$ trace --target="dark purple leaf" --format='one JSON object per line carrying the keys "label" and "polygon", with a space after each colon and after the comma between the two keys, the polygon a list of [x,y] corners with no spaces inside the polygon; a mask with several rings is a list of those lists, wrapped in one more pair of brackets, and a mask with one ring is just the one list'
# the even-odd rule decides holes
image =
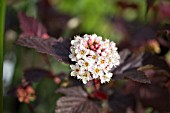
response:
{"label": "dark purple leaf", "polygon": [[126,112],[129,107],[133,109],[135,106],[135,99],[133,95],[126,95],[119,91],[120,92],[116,91],[111,95],[110,96],[108,100],[109,104],[109,106],[111,109],[112,113],[126,113]]}
{"label": "dark purple leaf", "polygon": [[22,46],[26,46],[27,47],[36,49],[37,51],[41,53],[45,53],[53,56],[57,59],[55,60],[66,62],[64,63],[69,63],[71,62],[68,56],[69,56],[70,46],[70,41],[66,39],[60,38],[58,40],[54,38],[50,37],[46,34],[46,30],[41,23],[37,21],[33,18],[31,17],[27,17],[25,14],[21,13],[19,14],[20,24],[21,28],[23,32],[20,36],[21,37],[17,40],[17,44],[18,44]]}
{"label": "dark purple leaf", "polygon": [[32,36],[36,37],[34,36],[38,37],[42,37],[43,39],[43,36],[47,35],[47,32],[44,26],[34,18],[33,17],[29,17],[27,16],[23,13],[19,13],[18,18],[19,16],[20,28],[21,28],[23,33],[19,36],[22,37],[32,37],[30,36],[34,37]]}
{"label": "dark purple leaf", "polygon": [[151,53],[147,52],[143,55],[142,59],[142,63],[143,67],[145,65],[152,65],[161,69],[166,70],[170,72],[170,68],[166,61],[165,60],[165,59]]}
{"label": "dark purple leaf", "polygon": [[123,79],[124,78],[128,78],[138,82],[145,83],[150,83],[150,82],[142,71],[136,70],[142,66],[151,65],[160,69],[165,70],[168,72],[170,71],[170,67],[169,66],[163,58],[161,58],[158,56],[148,52],[144,52],[137,54],[135,54],[131,52],[128,50],[122,50],[120,53],[121,61],[120,59],[120,64],[117,68],[112,70],[111,72],[115,74],[114,75],[113,80]]}
{"label": "dark purple leaf", "polygon": [[61,93],[67,96],[73,96],[86,97],[88,96],[86,92],[80,87],[72,87],[70,88],[61,88],[56,91],[57,93]]}
{"label": "dark purple leaf", "polygon": [[57,100],[56,107],[54,113],[100,113],[99,110],[98,106],[96,105],[91,101],[87,98],[87,93],[80,87],[74,87],[70,88],[59,88],[61,89],[57,90],[57,93],[62,93],[66,95],[67,96],[62,97]]}
{"label": "dark purple leaf", "polygon": [[125,78],[127,78],[137,82],[144,83],[150,83],[150,80],[146,77],[144,72],[135,70],[132,70],[124,72],[121,74],[116,74],[113,78],[113,80],[117,80]]}
{"label": "dark purple leaf", "polygon": [[145,71],[146,76],[152,81],[152,84],[161,85],[163,85],[164,86],[168,80],[170,76],[170,73],[164,70],[149,70]]}
{"label": "dark purple leaf", "polygon": [[46,30],[41,23],[37,21],[33,18],[31,17],[27,17],[25,14],[21,13],[19,14],[20,24],[21,28],[23,32],[20,36],[21,37],[17,40],[17,44],[27,47],[36,49],[37,51],[41,53],[45,53],[53,56],[57,59],[56,60],[65,62],[66,63],[70,63],[69,55],[70,47],[70,41],[66,39],[60,38],[58,40],[54,38],[50,37],[46,34]]}
{"label": "dark purple leaf", "polygon": [[139,95],[139,97],[142,103],[145,107],[149,107],[151,106],[155,109],[159,110],[159,111],[163,112],[167,111],[166,112],[170,111],[170,106],[169,108],[170,102],[169,95],[170,95],[168,91],[165,87],[162,87],[154,85],[144,85],[140,87],[137,95]]}
{"label": "dark purple leaf", "polygon": [[170,110],[168,106],[170,105],[170,101],[169,96],[170,95],[168,83],[170,79],[170,78],[169,74],[168,76],[163,74],[158,73],[154,73],[150,75],[149,78],[151,80],[151,84],[141,84],[134,82],[130,81],[126,84],[125,89],[126,94],[132,94],[137,98],[135,99],[139,100],[143,107],[148,108],[146,107],[151,107],[155,110],[159,111],[159,113],[169,112]]}
{"label": "dark purple leaf", "polygon": [[129,52],[131,51],[124,49],[126,50],[122,50],[120,53],[120,58],[121,56],[120,63],[120,64],[116,69],[112,70],[113,74],[114,74],[113,79],[113,80],[117,80],[127,78],[131,79],[138,82],[145,83],[149,83],[149,80],[145,77],[144,73],[137,71],[137,68],[141,66],[142,66],[142,59],[143,53],[142,53],[138,55],[132,54],[132,52]]}
{"label": "dark purple leaf", "polygon": [[48,77],[52,76],[52,73],[49,71],[43,69],[35,68],[31,68],[33,69],[28,69],[24,71],[24,77],[26,81],[31,82],[35,82],[40,80],[46,77]]}
{"label": "dark purple leaf", "polygon": [[16,43],[19,45],[24,46],[29,48],[33,48],[37,50],[37,52],[44,53],[51,55],[54,57],[55,57],[56,60],[66,62],[64,63],[69,63],[71,62],[68,56],[69,54],[69,50],[70,52],[69,48],[70,42],[66,39],[61,38],[57,40],[58,39],[52,38],[51,37],[46,39],[45,39],[37,37],[23,37],[25,38],[20,37],[17,41]]}
{"label": "dark purple leaf", "polygon": [[121,51],[120,52],[119,54],[121,59],[120,60],[120,64],[124,63],[132,54],[132,52],[130,50],[126,49],[125,49]]}
{"label": "dark purple leaf", "polygon": [[68,57],[70,53],[70,48],[71,44],[70,46],[70,40],[66,39],[65,40],[61,38],[53,45],[52,45],[54,52],[54,53],[59,61],[64,61],[66,63],[71,63],[71,61],[69,57]]}
{"label": "dark purple leaf", "polygon": [[117,74],[121,74],[126,71],[129,70],[140,67],[141,65],[142,67],[142,60],[143,62],[142,56],[143,58],[144,53],[136,54],[133,53],[128,50],[124,49],[126,50],[122,50],[120,53],[120,63],[121,63],[117,68],[112,70],[113,73]]}

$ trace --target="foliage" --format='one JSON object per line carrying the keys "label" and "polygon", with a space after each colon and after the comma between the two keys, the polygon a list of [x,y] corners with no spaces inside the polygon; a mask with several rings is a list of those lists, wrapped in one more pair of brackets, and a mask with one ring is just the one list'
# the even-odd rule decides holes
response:
{"label": "foliage", "polygon": [[[170,103],[169,97],[170,95],[170,67],[167,55],[169,58],[170,40],[170,29],[169,25],[170,11],[170,2],[163,0],[129,1],[116,0],[114,1],[109,0],[105,1],[100,0],[97,2],[93,0],[82,0],[78,1],[60,0],[56,1],[38,0],[36,4],[31,5],[22,1],[9,4],[15,10],[10,10],[7,12],[7,22],[11,20],[10,16],[17,20],[17,14],[18,14],[19,25],[17,25],[18,22],[14,21],[15,24],[6,23],[5,39],[6,45],[5,47],[6,55],[12,51],[16,54],[17,59],[17,63],[15,68],[13,80],[7,94],[4,95],[4,99],[5,103],[4,108],[4,113],[10,113],[15,112],[19,113],[23,112],[30,113],[110,113],[169,113],[170,111],[169,107]],[[120,65],[112,69],[113,76],[111,81],[107,84],[100,84],[99,81],[90,81],[85,85],[80,81],[73,77],[70,77],[70,69],[67,69],[69,64],[75,64],[69,59],[70,49],[70,42],[74,35],[80,34],[81,35],[85,33],[95,33],[107,37],[118,42],[119,53],[121,58]],[[38,9],[34,12],[30,12],[29,6]],[[10,38],[8,34],[12,34],[12,38]],[[8,104],[12,108],[8,110]],[[33,17],[29,15],[37,15]],[[22,46],[27,47],[27,48],[20,47]]]}

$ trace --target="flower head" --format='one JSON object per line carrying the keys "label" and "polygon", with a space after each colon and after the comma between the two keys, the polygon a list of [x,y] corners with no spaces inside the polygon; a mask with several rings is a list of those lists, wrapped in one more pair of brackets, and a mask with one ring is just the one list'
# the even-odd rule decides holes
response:
{"label": "flower head", "polygon": [[19,86],[16,91],[16,92],[19,102],[23,102],[28,104],[29,103],[32,101],[34,101],[36,97],[35,95],[35,91],[32,86],[29,85],[25,87],[21,86]]}
{"label": "flower head", "polygon": [[85,85],[89,80],[96,79],[100,79],[101,83],[109,82],[112,76],[112,73],[108,72],[113,68],[115,68],[120,64],[119,59],[120,61],[120,57],[117,51],[117,48],[115,43],[107,39],[103,41],[102,42],[102,37],[96,35],[96,34],[91,35],[87,35],[87,34],[82,37],[78,36],[76,36],[75,35],[74,40],[71,41],[71,45],[70,49],[71,53],[70,53],[69,57],[72,61],[76,62],[75,65],[70,65],[72,72],[71,71],[71,76],[76,76],[77,78],[82,80]]}

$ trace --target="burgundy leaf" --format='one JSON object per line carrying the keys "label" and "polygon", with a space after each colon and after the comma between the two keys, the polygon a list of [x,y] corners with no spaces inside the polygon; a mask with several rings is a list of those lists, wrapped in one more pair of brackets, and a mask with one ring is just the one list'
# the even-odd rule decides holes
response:
{"label": "burgundy leaf", "polygon": [[170,68],[168,64],[165,60],[165,59],[151,53],[147,52],[143,55],[142,59],[142,63],[143,67],[145,65],[152,65],[161,69],[166,70],[170,72]]}
{"label": "burgundy leaf", "polygon": [[123,79],[124,78],[128,78],[138,82],[145,83],[150,83],[150,82],[142,71],[138,71],[137,69],[143,66],[147,65],[151,65],[167,71],[168,73],[170,70],[170,68],[166,61],[158,56],[148,52],[144,52],[137,54],[133,53],[128,50],[122,50],[120,53],[121,60],[120,61],[120,65],[115,69],[114,69],[111,71],[114,75],[113,80]]}
{"label": "burgundy leaf", "polygon": [[164,70],[146,70],[145,73],[147,77],[151,80],[153,86],[155,84],[156,85],[165,86],[165,85],[168,81],[170,77],[170,73]]}
{"label": "burgundy leaf", "polygon": [[113,77],[113,80],[117,80],[125,78],[127,78],[137,82],[144,83],[150,83],[150,80],[146,77],[144,72],[135,70],[129,70],[131,71],[127,71],[121,74],[118,74]]}
{"label": "burgundy leaf", "polygon": [[56,91],[57,93],[61,93],[67,96],[73,96],[86,97],[88,96],[86,92],[80,87],[72,87],[70,88],[61,88]]}
{"label": "burgundy leaf", "polygon": [[[68,57],[70,53],[70,40],[69,39],[65,39],[65,41],[63,38],[59,38],[61,39],[57,39],[59,40],[52,46],[54,51],[54,53],[59,61],[64,61],[66,63],[71,63],[71,61],[69,57]],[[60,57],[57,57],[58,56]]]}
{"label": "burgundy leaf", "polygon": [[141,66],[142,66],[142,60],[143,60],[142,58],[144,53],[140,53],[139,55],[133,54],[128,50],[123,50],[120,52],[120,56],[121,58],[120,63],[121,63],[116,69],[112,70],[113,75],[114,73],[113,80],[117,80],[121,79],[128,78],[135,81],[143,83],[150,83],[150,81],[146,78],[144,73],[140,71],[137,71],[137,68]]}
{"label": "burgundy leaf", "polygon": [[134,81],[142,83],[150,83],[150,80],[146,77],[144,72],[135,70],[130,70],[132,71],[128,71],[122,74],[124,74],[124,77],[128,78]]}
{"label": "burgundy leaf", "polygon": [[59,98],[56,104],[56,107],[54,113],[99,113],[99,109],[97,105],[96,105],[91,101],[87,98],[87,93],[80,87],[74,87],[70,88],[62,88],[56,91],[64,94],[66,95],[66,96]]}
{"label": "burgundy leaf", "polygon": [[52,75],[52,73],[46,70],[37,68],[31,68],[33,69],[28,69],[24,71],[24,79],[25,77],[26,81],[31,82],[35,82],[42,79],[46,77],[48,77]]}
{"label": "burgundy leaf", "polygon": [[140,87],[139,91],[137,95],[141,96],[139,97],[144,106],[147,107],[152,106],[153,108],[158,110],[164,112],[170,111],[170,107],[169,109],[170,102],[168,90],[163,87],[152,85],[145,85],[147,86],[143,85],[145,86]]}
{"label": "burgundy leaf", "polygon": [[120,62],[121,64],[116,68],[111,71],[115,74],[121,74],[126,71],[129,70],[137,68],[141,66],[142,66],[142,64],[143,58],[142,58],[144,54],[144,53],[137,54],[133,53],[128,50],[124,49],[126,50],[122,50],[120,53]]}
{"label": "burgundy leaf", "polygon": [[42,24],[32,17],[29,17],[24,14],[24,13],[19,13],[18,18],[19,16],[20,28],[21,28],[23,32],[20,36],[21,37],[28,37],[35,36],[39,37],[46,38],[48,37],[46,29]]}
{"label": "burgundy leaf", "polygon": [[37,51],[41,53],[45,53],[54,56],[56,60],[65,62],[66,63],[70,63],[70,60],[68,56],[69,54],[69,46],[70,44],[68,40],[66,39],[61,38],[57,40],[58,39],[52,38],[51,37],[46,39],[45,39],[37,37],[26,37],[24,38],[20,37],[17,41],[16,43],[19,45],[24,46],[29,48],[33,48],[37,50]]}
{"label": "burgundy leaf", "polygon": [[121,59],[120,60],[120,64],[124,63],[132,54],[132,52],[130,50],[126,49],[125,49],[121,51],[120,52],[119,54]]}
{"label": "burgundy leaf", "polygon": [[41,53],[45,53],[53,56],[57,59],[55,60],[66,62],[64,63],[69,63],[71,62],[68,56],[69,56],[70,46],[70,41],[62,38],[60,38],[57,40],[54,38],[50,37],[46,34],[46,30],[41,23],[37,21],[33,18],[31,17],[27,17],[25,14],[21,13],[19,14],[20,24],[21,28],[23,32],[20,36],[21,37],[17,40],[17,44],[18,44],[22,46],[26,46],[27,47],[36,49],[37,51]]}
{"label": "burgundy leaf", "polygon": [[155,73],[149,76],[150,81],[151,79],[151,84],[141,84],[134,82],[130,81],[126,84],[125,89],[126,94],[132,94],[137,98],[135,99],[139,100],[141,104],[142,102],[142,106],[146,108],[148,107],[152,107],[154,110],[159,111],[159,113],[169,112],[170,110],[170,108],[168,107],[170,104],[170,98],[169,100],[170,93],[169,86],[167,86],[168,80],[169,82],[169,76],[163,74]]}
{"label": "burgundy leaf", "polygon": [[119,91],[120,92],[116,91],[111,95],[110,95],[108,100],[110,108],[111,108],[112,113],[126,113],[126,111],[130,106],[130,108],[134,108],[135,104],[135,97],[134,99],[133,95],[126,95]]}

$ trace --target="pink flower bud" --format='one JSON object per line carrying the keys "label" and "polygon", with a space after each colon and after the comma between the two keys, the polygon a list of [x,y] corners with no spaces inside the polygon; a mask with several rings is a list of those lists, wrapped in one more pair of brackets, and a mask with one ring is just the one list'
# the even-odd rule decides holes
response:
{"label": "pink flower bud", "polygon": [[49,35],[45,33],[44,34],[43,33],[41,37],[44,39],[48,39],[49,37]]}
{"label": "pink flower bud", "polygon": [[91,50],[95,50],[95,48],[92,44],[90,47]]}
{"label": "pink flower bud", "polygon": [[91,45],[95,42],[91,39],[89,39],[88,42],[89,45]]}

